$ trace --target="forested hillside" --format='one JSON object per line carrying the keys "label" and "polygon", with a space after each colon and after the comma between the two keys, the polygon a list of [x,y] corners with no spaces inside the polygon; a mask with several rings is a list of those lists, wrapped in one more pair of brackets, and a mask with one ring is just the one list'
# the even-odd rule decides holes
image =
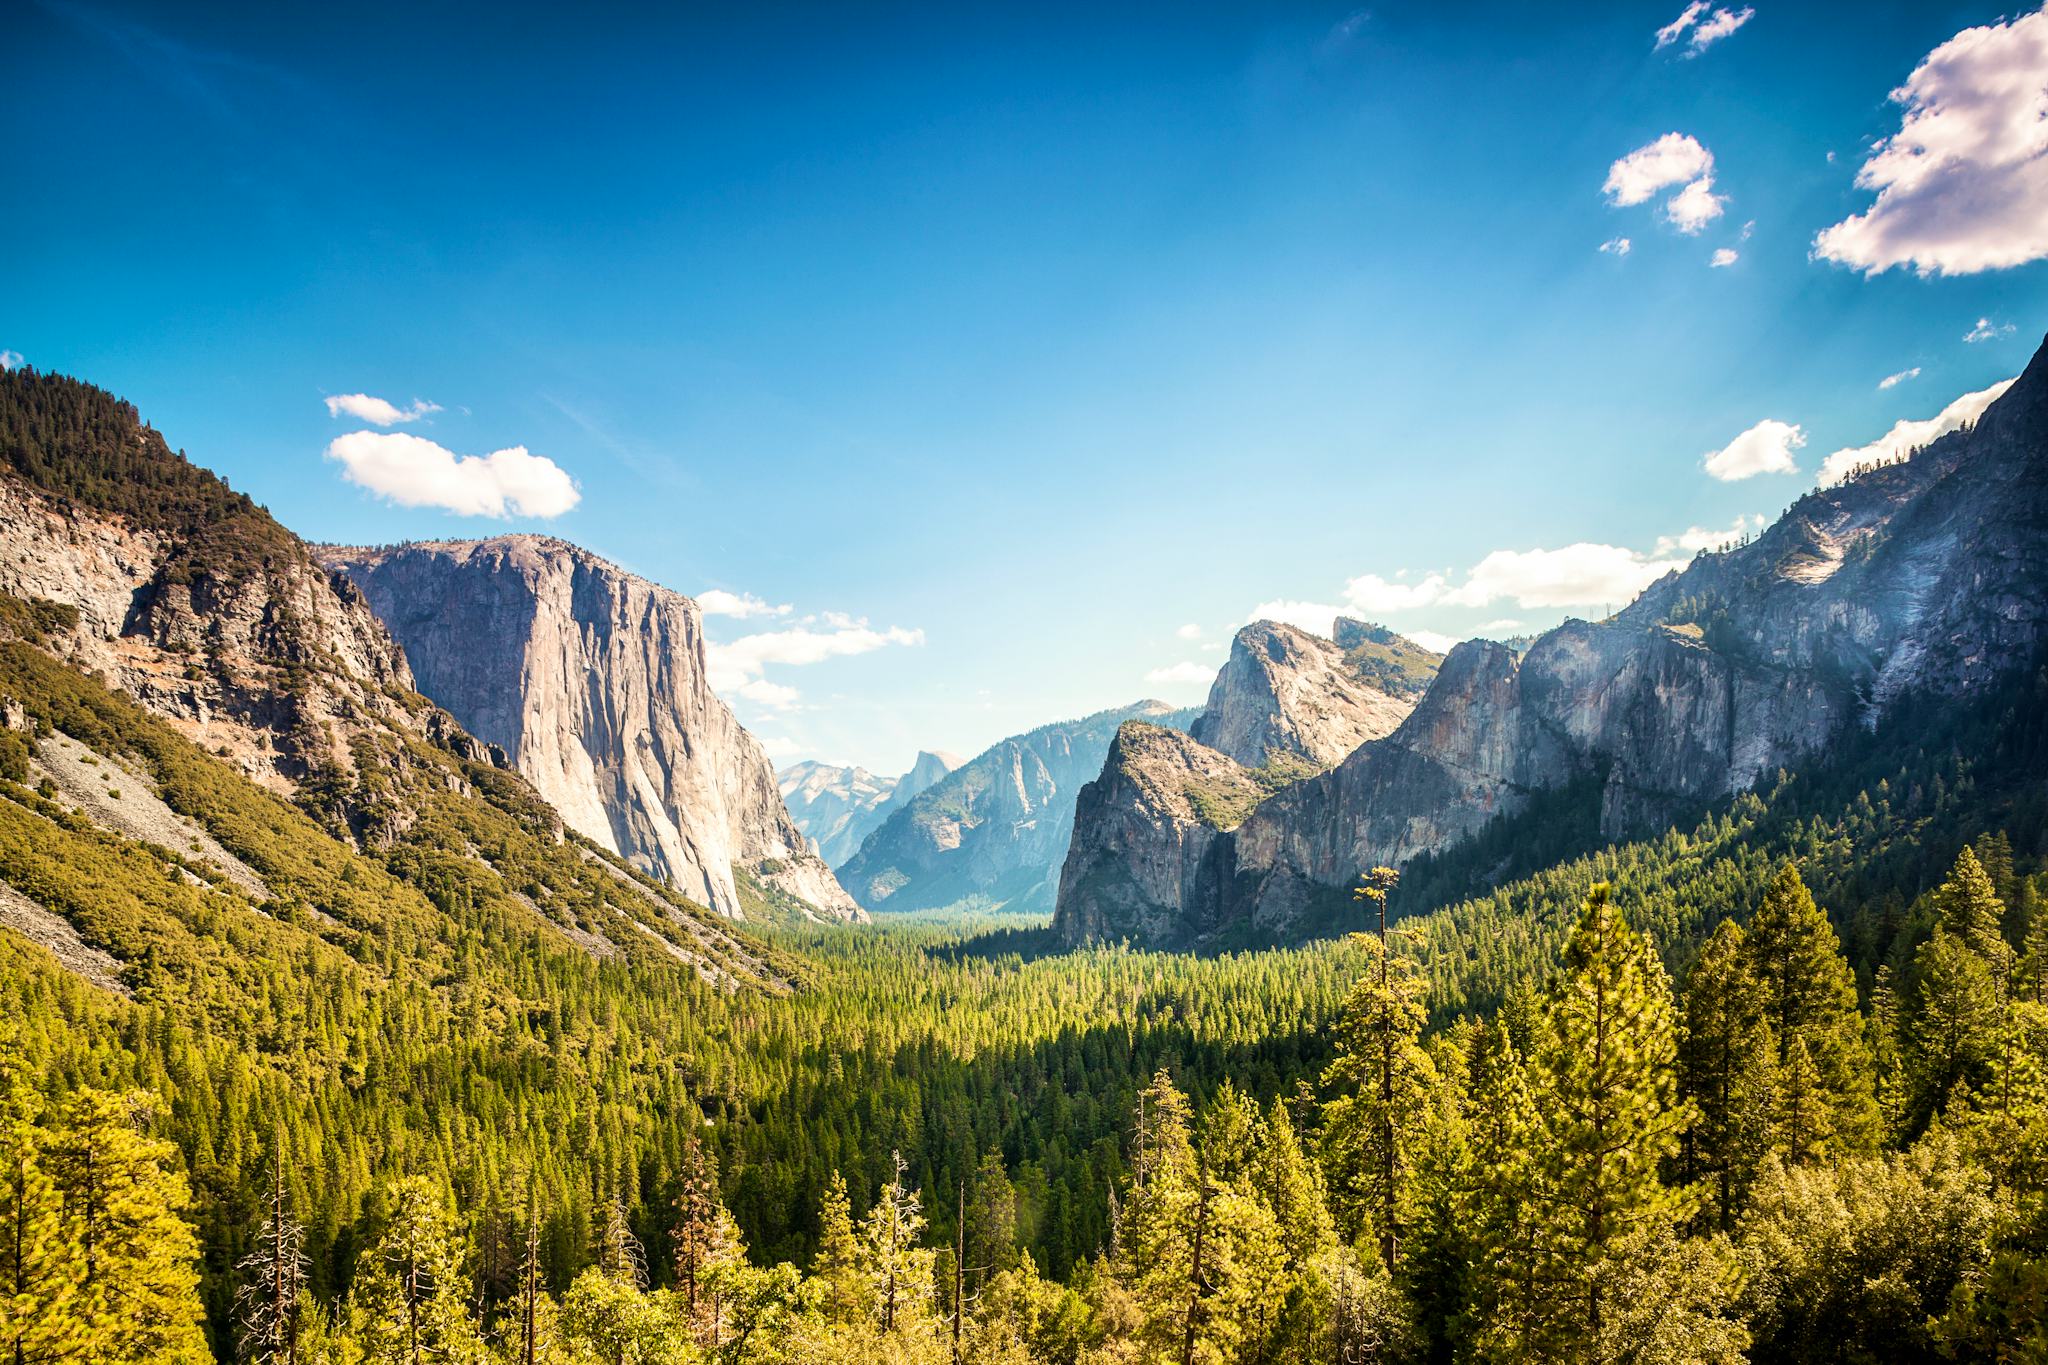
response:
{"label": "forested hillside", "polygon": [[[900,1361],[1999,1360],[2048,1343],[2048,1016],[2043,1013],[2048,672],[2022,667],[1966,704],[1903,699],[1828,755],[1657,834],[1558,862],[1587,835],[1532,808],[1398,878],[1367,869],[1351,927],[1388,930],[1305,948],[1178,956],[1111,945],[1059,954],[1045,929],[811,928],[751,938],[573,836],[523,781],[394,676],[374,686],[301,636],[249,635],[265,653],[192,658],[252,707],[265,681],[326,701],[295,716],[291,765],[194,741],[200,724],[147,689],[178,640],[97,636],[79,603],[0,596],[0,1346],[21,1361]],[[186,543],[147,498],[88,484],[75,523]],[[205,563],[189,577],[149,578],[149,602],[246,601]],[[247,582],[319,592],[289,540]],[[68,466],[16,462],[40,482],[9,506],[43,518]],[[200,499],[193,527],[246,518],[267,544],[261,509]]]}

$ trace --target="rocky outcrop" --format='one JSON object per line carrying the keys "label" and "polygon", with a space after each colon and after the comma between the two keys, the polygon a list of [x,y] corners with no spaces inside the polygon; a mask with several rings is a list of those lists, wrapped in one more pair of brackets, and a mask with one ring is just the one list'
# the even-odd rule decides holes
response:
{"label": "rocky outcrop", "polygon": [[896,779],[880,778],[859,766],[837,766],[814,761],[800,762],[778,771],[778,787],[792,818],[817,854],[834,866],[855,855],[867,835],[897,809],[961,765],[961,758],[941,751],[919,751],[911,771]]}
{"label": "rocky outcrop", "polygon": [[1283,623],[1259,620],[1239,630],[1202,711],[1189,729],[1195,739],[1248,767],[1261,767],[1277,756],[1298,757],[1323,768],[1337,763],[1364,742],[1389,734],[1411,710],[1437,659],[1433,654],[1389,632],[1354,621],[1343,622],[1351,650],[1369,651],[1375,663],[1404,649],[1414,664],[1413,676],[1362,675],[1345,646]]}
{"label": "rocky outcrop", "polygon": [[[1567,621],[1521,653],[1478,640],[1454,648],[1416,710],[1389,736],[1363,745],[1335,768],[1270,796],[1196,866],[1177,894],[1188,920],[1179,939],[1227,925],[1256,937],[1286,939],[1318,924],[1360,869],[1454,846],[1496,817],[1521,811],[1535,794],[1580,785],[1592,794],[1602,835],[1612,838],[1658,825],[1823,750],[1849,726],[1872,723],[1910,692],[1965,699],[2038,659],[2048,642],[2048,348],[1973,429],[1943,437],[1907,461],[1805,496],[1755,542],[1700,558],[1654,585],[1622,612],[1601,622]],[[1099,867],[1088,895],[1062,899],[1054,923],[1069,942],[1085,941],[1105,916],[1088,898],[1128,898]],[[1155,856],[1134,855],[1130,877],[1146,897],[1162,901]],[[1077,848],[1104,838],[1085,826],[1076,832]]]}
{"label": "rocky outcrop", "polygon": [[1146,701],[1005,739],[953,771],[889,816],[839,872],[842,881],[862,904],[875,911],[973,907],[1043,914],[1052,909],[1073,826],[1075,795],[1100,769],[1120,723],[1137,718],[1185,725],[1189,716],[1158,701]]}
{"label": "rocky outcrop", "polygon": [[[1082,787],[1076,803],[1075,834],[1062,868],[1058,894],[1063,930],[1073,941],[1131,941],[1157,946],[1181,946],[1199,939],[1220,925],[1220,891],[1229,885],[1231,843],[1220,827],[1233,811],[1249,809],[1264,792],[1242,764],[1178,731],[1134,720],[1120,725],[1099,777]],[[1207,902],[1189,903],[1184,894],[1192,887],[1209,896]]]}
{"label": "rocky outcrop", "polygon": [[762,749],[707,684],[702,616],[693,600],[638,578],[571,544],[544,536],[514,535],[485,540],[322,551],[326,564],[358,586],[378,616],[403,646],[420,690],[452,713],[472,733],[503,748],[518,769],[578,833],[725,915],[743,918],[735,866],[803,902],[823,918],[854,919],[862,914],[791,820]]}

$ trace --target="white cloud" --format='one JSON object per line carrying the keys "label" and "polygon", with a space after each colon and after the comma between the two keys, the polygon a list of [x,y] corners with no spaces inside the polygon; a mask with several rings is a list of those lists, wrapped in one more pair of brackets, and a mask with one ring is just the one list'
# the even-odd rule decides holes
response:
{"label": "white cloud", "polygon": [[921,646],[926,641],[922,630],[893,627],[877,630],[862,620],[831,614],[844,623],[822,631],[805,624],[743,636],[728,642],[706,642],[707,677],[715,692],[783,711],[795,707],[800,697],[795,688],[764,680],[764,671],[771,666],[808,666],[833,658],[862,655],[890,646]]}
{"label": "white cloud", "polygon": [[1460,638],[1427,629],[1417,629],[1401,632],[1405,637],[1431,651],[1440,654],[1447,654],[1456,644],[1460,643]]}
{"label": "white cloud", "polygon": [[1602,188],[1615,206],[1624,207],[1644,203],[1665,188],[1711,178],[1714,167],[1713,155],[1692,136],[1671,132],[1615,161]]}
{"label": "white cloud", "polygon": [[772,604],[750,593],[734,593],[721,589],[710,589],[696,595],[696,600],[703,614],[710,616],[723,616],[744,619],[761,616],[786,616],[793,610],[790,604]]}
{"label": "white cloud", "polygon": [[1525,624],[1520,620],[1511,618],[1500,618],[1486,623],[1479,627],[1482,634],[1501,633],[1510,633],[1521,630]]}
{"label": "white cloud", "polygon": [[1677,18],[1657,31],[1655,45],[1657,49],[1662,49],[1679,40],[1695,22],[1709,8],[1705,0],[1692,0]]}
{"label": "white cloud", "polygon": [[1887,376],[1878,383],[1878,389],[1882,391],[1891,389],[1902,383],[1918,377],[1921,372],[1921,368],[1916,366]]}
{"label": "white cloud", "polygon": [[1473,567],[1464,584],[1445,594],[1443,601],[1450,605],[1477,607],[1508,599],[1525,608],[1567,607],[1593,605],[1622,606],[1665,573],[1684,566],[1677,561],[1651,558],[1623,547],[1583,542],[1553,550],[1493,551]]}
{"label": "white cloud", "polygon": [[1740,10],[1716,9],[1711,16],[1699,23],[1693,32],[1688,56],[1696,56],[1714,43],[1736,32],[1754,16],[1754,8],[1745,7]]}
{"label": "white cloud", "polygon": [[1974,344],[2002,338],[2013,334],[2015,327],[2010,322],[2002,325],[1993,324],[1988,317],[1980,317],[1971,329],[1963,338],[1964,343]]}
{"label": "white cloud", "polygon": [[383,427],[415,421],[424,416],[442,410],[439,405],[416,399],[409,408],[402,409],[382,398],[361,393],[326,396],[324,401],[332,418],[345,414]]}
{"label": "white cloud", "polygon": [[1168,666],[1152,669],[1145,675],[1146,681],[1158,684],[1185,685],[1208,684],[1215,678],[1215,670],[1205,665],[1191,661],[1182,661]]}
{"label": "white cloud", "polygon": [[1368,574],[1351,579],[1346,586],[1345,595],[1347,602],[1357,610],[1372,614],[1403,611],[1430,605],[1442,599],[1448,586],[1443,576],[1432,574],[1418,583],[1410,584],[1386,580],[1377,575]]}
{"label": "white cloud", "polygon": [[326,456],[341,463],[349,480],[404,506],[440,508],[458,515],[556,517],[575,507],[581,497],[572,478],[549,459],[532,454],[524,447],[511,447],[483,456],[458,456],[430,440],[409,434],[359,431],[336,438],[327,448]]}
{"label": "white cloud", "polygon": [[1806,444],[1806,436],[1801,426],[1766,418],[1743,432],[1722,449],[1707,454],[1702,461],[1705,472],[1715,479],[1726,482],[1741,480],[1761,474],[1797,472],[1793,452]]}
{"label": "white cloud", "polygon": [[12,371],[18,368],[24,363],[25,357],[19,352],[9,349],[0,351],[0,371]]}
{"label": "white cloud", "polygon": [[1703,550],[1714,551],[1722,549],[1763,528],[1767,523],[1762,513],[1746,517],[1738,515],[1730,527],[1724,529],[1692,527],[1679,534],[1660,536],[1652,553],[1658,557],[1667,557],[1677,552],[1696,553]]}
{"label": "white cloud", "polygon": [[1199,624],[1189,623],[1178,627],[1175,633],[1178,638],[1188,641],[1200,640],[1203,632]]}
{"label": "white cloud", "polygon": [[1723,214],[1727,197],[1713,194],[1713,179],[1708,176],[1691,182],[1669,200],[1666,206],[1666,217],[1682,232],[1689,235],[1696,234]]}
{"label": "white cloud", "polygon": [[1625,236],[1618,236],[1600,244],[1598,250],[1602,253],[1609,254],[1619,257],[1626,257],[1632,249],[1631,240]]}
{"label": "white cloud", "polygon": [[1820,231],[1813,244],[1816,256],[1874,274],[1909,264],[1922,275],[1959,275],[2010,267],[2048,256],[2048,78],[2048,9],[2008,22],[1966,29],[1930,52],[1890,98],[1904,109],[1899,131],[1879,141],[1855,177],[1857,187],[1878,193],[1871,208]]}
{"label": "white cloud", "polygon": [[1693,0],[1673,21],[1656,30],[1655,48],[1661,50],[1679,41],[1691,30],[1691,37],[1685,56],[1692,57],[1739,29],[1754,16],[1754,9],[1747,7],[1735,12],[1725,8],[1715,9],[1710,13],[1707,0]]}
{"label": "white cloud", "polygon": [[1739,260],[1739,254],[1735,249],[1723,247],[1716,250],[1712,253],[1709,262],[1710,268],[1725,268],[1733,265]]}
{"label": "white cloud", "polygon": [[1944,434],[1975,422],[2015,381],[2008,379],[1982,390],[1963,395],[1930,419],[1898,422],[1881,438],[1865,446],[1841,449],[1828,456],[1821,466],[1819,482],[1823,487],[1840,482],[1861,466],[1898,459]]}

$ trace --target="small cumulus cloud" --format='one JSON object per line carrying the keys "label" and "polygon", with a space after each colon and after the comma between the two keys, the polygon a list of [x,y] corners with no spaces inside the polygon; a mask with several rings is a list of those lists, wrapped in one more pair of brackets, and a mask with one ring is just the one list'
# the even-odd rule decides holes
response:
{"label": "small cumulus cloud", "polygon": [[1479,628],[1481,632],[1486,634],[1497,633],[1505,634],[1514,632],[1522,629],[1525,625],[1521,620],[1512,618],[1502,618],[1485,623]]}
{"label": "small cumulus cloud", "polygon": [[1715,164],[1711,151],[1690,135],[1670,132],[1613,162],[1602,190],[1613,207],[1628,207],[1642,204],[1674,186],[1682,187],[1665,202],[1664,216],[1683,233],[1696,234],[1723,213],[1727,198],[1713,193]]}
{"label": "small cumulus cloud", "polygon": [[1178,627],[1175,634],[1178,638],[1187,641],[1195,641],[1200,639],[1203,633],[1202,629],[1198,624],[1190,623]]}
{"label": "small cumulus cloud", "polygon": [[1505,599],[1525,608],[1566,608],[1576,606],[1625,604],[1666,573],[1681,566],[1675,562],[1653,558],[1620,546],[1583,542],[1553,550],[1541,549],[1526,551],[1495,550],[1473,567],[1464,584],[1446,593],[1443,599],[1449,605],[1484,606]]}
{"label": "small cumulus cloud", "polygon": [[0,350],[0,371],[6,371],[10,372],[19,368],[24,364],[25,358],[22,353],[10,349]]}
{"label": "small cumulus cloud", "polygon": [[439,405],[417,399],[407,408],[400,408],[385,399],[362,393],[327,396],[324,401],[331,417],[346,415],[384,427],[413,422],[429,414],[442,411]]}
{"label": "small cumulus cloud", "polygon": [[1601,253],[1608,254],[1618,257],[1625,257],[1632,251],[1632,242],[1627,236],[1617,236],[1601,244],[1598,249]]}
{"label": "small cumulus cloud", "polygon": [[1862,468],[1903,458],[1941,436],[1975,422],[2015,381],[2008,379],[1985,389],[1962,395],[1931,419],[1898,421],[1884,436],[1866,445],[1838,450],[1823,460],[1819,481],[1822,487],[1840,482]]}
{"label": "small cumulus cloud", "polygon": [[1347,602],[1356,609],[1369,613],[1397,612],[1431,605],[1443,599],[1448,584],[1442,575],[1433,574],[1415,583],[1391,581],[1375,574],[1366,574],[1352,579],[1347,583],[1345,594]]}
{"label": "small cumulus cloud", "polygon": [[1770,473],[1793,473],[1797,466],[1792,453],[1806,444],[1806,435],[1801,425],[1766,419],[1746,430],[1720,450],[1708,453],[1703,460],[1704,471],[1716,480],[1730,482]]}
{"label": "small cumulus cloud", "polygon": [[1891,389],[1902,383],[1918,377],[1921,373],[1921,368],[1917,366],[1891,374],[1880,380],[1877,386],[1880,391]]}
{"label": "small cumulus cloud", "polygon": [[1965,343],[1974,344],[1999,339],[2014,334],[2015,328],[2012,323],[1995,324],[1987,317],[1980,317],[1970,330],[1962,337]]}
{"label": "small cumulus cloud", "polygon": [[1873,275],[1905,265],[1924,276],[1969,274],[2021,265],[2048,256],[2048,80],[2048,10],[2038,10],[2014,20],[1966,29],[1932,50],[1890,96],[1903,110],[1899,131],[1877,142],[1855,177],[1856,187],[1877,193],[1870,208],[1822,230],[1814,240],[1814,255]]}
{"label": "small cumulus cloud", "polygon": [[510,515],[546,518],[562,515],[577,505],[581,496],[572,478],[554,462],[519,445],[481,456],[460,456],[427,439],[409,434],[358,431],[337,438],[328,445],[325,456],[342,464],[347,479],[402,506],[438,508],[458,515],[501,518]]}
{"label": "small cumulus cloud", "polygon": [[711,589],[698,594],[695,599],[703,613],[708,616],[721,616],[743,619],[766,616],[788,616],[793,608],[788,604],[772,604],[750,593],[735,593],[721,589]]}
{"label": "small cumulus cloud", "polygon": [[1167,666],[1151,669],[1145,676],[1147,682],[1165,685],[1206,685],[1215,678],[1215,670],[1205,665],[1192,661],[1182,661]]}
{"label": "small cumulus cloud", "polygon": [[753,732],[765,755],[779,766],[798,758],[805,753],[804,746],[788,736]]}
{"label": "small cumulus cloud", "polygon": [[1714,251],[1709,260],[1710,268],[1726,268],[1734,265],[1739,260],[1739,253],[1731,248],[1723,247]]}
{"label": "small cumulus cloud", "polygon": [[1714,44],[1736,32],[1754,17],[1754,9],[1750,7],[1734,10],[1723,8],[1711,8],[1705,0],[1693,0],[1674,20],[1658,29],[1655,38],[1655,48],[1662,51],[1684,39],[1686,43],[1685,57],[1695,57]]}
{"label": "small cumulus cloud", "polygon": [[1710,177],[1697,180],[1687,185],[1669,200],[1665,210],[1667,219],[1684,234],[1695,235],[1722,215],[1727,197],[1713,193],[1713,181]]}

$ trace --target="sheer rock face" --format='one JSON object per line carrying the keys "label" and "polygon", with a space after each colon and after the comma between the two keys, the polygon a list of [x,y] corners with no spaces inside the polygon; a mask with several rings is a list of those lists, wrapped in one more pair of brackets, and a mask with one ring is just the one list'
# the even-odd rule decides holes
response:
{"label": "sheer rock face", "polygon": [[474,542],[425,543],[380,550],[330,549],[325,562],[355,583],[404,649],[422,691],[479,736],[506,749],[517,768],[577,831],[719,912],[742,918],[734,868],[744,868],[831,919],[864,918],[790,818],[763,750],[708,686],[701,612],[692,599],[640,579],[573,545],[551,538],[515,535]]}
{"label": "sheer rock face", "polygon": [[[1202,712],[1190,729],[1195,739],[1248,767],[1262,766],[1275,754],[1296,756],[1325,767],[1339,762],[1364,742],[1390,734],[1415,705],[1415,696],[1396,695],[1362,680],[1347,659],[1343,646],[1286,624],[1258,620],[1239,631]],[[1366,629],[1362,623],[1346,622],[1347,626]]]}
{"label": "sheer rock face", "polygon": [[[1231,881],[1231,840],[1209,819],[1217,805],[1253,804],[1260,790],[1243,765],[1181,732],[1135,720],[1120,725],[1099,777],[1082,787],[1077,800],[1075,835],[1062,869],[1058,897],[1062,930],[1072,942],[1127,940],[1154,946],[1182,946],[1221,926],[1218,893]],[[1207,899],[1189,901],[1190,892]]]}
{"label": "sheer rock face", "polygon": [[1118,726],[1128,718],[1167,720],[1185,716],[1159,701],[1146,701],[1005,739],[951,772],[889,816],[838,873],[860,902],[875,910],[942,909],[966,904],[1043,914],[1054,906],[1061,868],[1073,832],[1076,794],[1100,768]]}
{"label": "sheer rock face", "polygon": [[[1336,767],[1267,798],[1183,879],[1177,898],[1186,920],[1169,938],[1183,940],[1225,926],[1261,938],[1292,938],[1323,919],[1361,869],[1447,848],[1539,794],[1581,781],[1598,792],[1600,831],[1610,839],[1653,828],[1706,802],[1735,794],[1823,749],[1849,726],[1874,723],[1908,692],[1964,699],[2037,660],[2048,643],[2048,348],[1973,429],[1940,438],[1910,460],[1807,495],[1753,543],[1701,556],[1604,622],[1569,621],[1539,638],[1524,654],[1481,640],[1454,648],[1416,709],[1390,735],[1363,745]],[[1079,897],[1062,899],[1054,923],[1069,943],[1091,938],[1103,916]],[[1156,904],[1170,904],[1149,854],[1132,878]],[[1100,842],[1084,823],[1075,844]]]}

